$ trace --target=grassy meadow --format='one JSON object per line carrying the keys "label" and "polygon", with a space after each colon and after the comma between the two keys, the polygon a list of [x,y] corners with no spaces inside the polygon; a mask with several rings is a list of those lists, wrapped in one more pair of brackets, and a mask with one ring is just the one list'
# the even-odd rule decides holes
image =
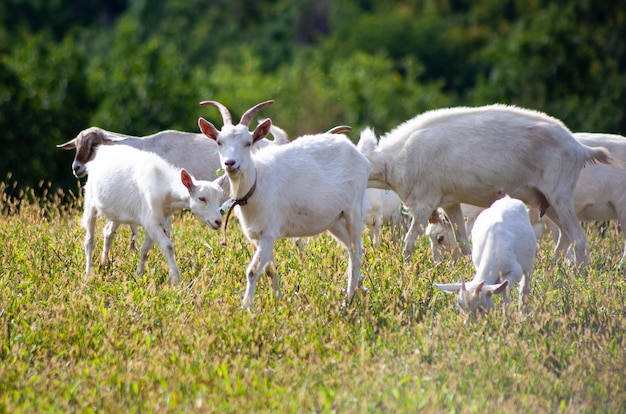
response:
{"label": "grassy meadow", "polygon": [[[364,232],[363,278],[367,293],[357,295],[350,306],[342,307],[347,255],[328,234],[313,238],[301,253],[289,239],[275,245],[275,257],[284,298],[275,301],[267,276],[258,282],[254,311],[241,310],[241,299],[245,286],[244,270],[253,251],[234,220],[228,227],[228,246],[221,245],[222,233],[209,230],[187,212],[176,215],[173,238],[183,283],[174,287],[167,285],[167,264],[158,248],[153,250],[144,276],[133,275],[139,255],[128,250],[129,228],[121,227],[112,250],[113,264],[85,280],[80,198],[73,207],[24,196],[19,208],[3,197],[0,225],[0,412],[343,412],[626,412],[626,280],[620,262],[623,234],[612,224],[602,237],[593,224],[587,227],[592,254],[589,268],[581,271],[554,260],[549,239],[543,238],[537,257],[528,304],[518,312],[516,288],[507,315],[500,309],[471,324],[454,310],[455,297],[433,289],[433,282],[451,282],[473,273],[470,259],[433,265],[427,240],[423,238],[409,264],[401,261],[401,244],[388,229],[383,232],[383,244],[376,250]],[[95,255],[101,252],[104,220],[100,220]]]}

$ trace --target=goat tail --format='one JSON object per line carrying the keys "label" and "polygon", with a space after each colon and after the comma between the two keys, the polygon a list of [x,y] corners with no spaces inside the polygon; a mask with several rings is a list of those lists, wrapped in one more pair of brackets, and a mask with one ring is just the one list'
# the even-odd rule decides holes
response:
{"label": "goat tail", "polygon": [[370,155],[377,147],[377,139],[374,130],[371,128],[367,128],[361,132],[360,138],[356,146],[361,153],[366,156]]}
{"label": "goat tail", "polygon": [[594,164],[599,163],[611,165],[616,165],[620,163],[612,157],[608,149],[604,147],[586,147],[587,153],[585,163],[592,163]]}

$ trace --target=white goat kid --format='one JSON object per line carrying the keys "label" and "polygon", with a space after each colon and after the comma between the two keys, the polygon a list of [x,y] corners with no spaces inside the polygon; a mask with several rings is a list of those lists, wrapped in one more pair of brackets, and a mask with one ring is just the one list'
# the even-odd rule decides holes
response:
{"label": "white goat kid", "polygon": [[[404,239],[404,254],[406,259],[411,257],[416,238],[423,234],[429,217],[437,207],[443,207],[453,224],[463,253],[470,254],[460,202],[485,207],[505,193],[537,207],[551,218],[572,242],[576,261],[582,265],[588,262],[585,234],[574,213],[573,192],[581,168],[588,162],[610,163],[611,157],[606,149],[588,147],[579,143],[561,122],[543,113],[505,105],[492,105],[478,108],[452,108],[430,111],[402,124],[382,138],[378,144],[374,132],[367,128],[361,135],[358,147],[370,162],[371,170],[368,187],[395,190],[413,217],[413,221]],[[562,237],[558,243],[565,243]]]}
{"label": "white goat kid", "polygon": [[184,169],[180,170],[170,165],[156,154],[139,150],[126,146],[102,146],[95,157],[88,165],[89,176],[85,188],[85,200],[82,224],[86,231],[84,244],[86,259],[86,277],[90,275],[92,268],[93,236],[96,217],[101,214],[112,222],[143,226],[146,233],[137,270],[138,275],[143,272],[146,258],[155,241],[166,257],[170,271],[168,279],[171,284],[177,283],[179,278],[179,270],[174,257],[174,246],[168,235],[171,225],[172,216],[176,211],[186,208],[213,229],[219,229],[222,221],[219,209],[223,191],[219,185],[210,181],[197,181]]}
{"label": "white goat kid", "polygon": [[[507,287],[519,281],[519,302],[520,308],[524,297],[528,294],[532,275],[535,254],[537,249],[535,233],[531,224],[525,204],[518,200],[506,196],[495,201],[492,206],[480,213],[476,219],[472,232],[473,247],[472,258],[476,271],[474,279],[466,283],[442,284],[434,283],[435,287],[449,293],[458,293],[457,305],[465,313],[485,312],[494,307],[493,294],[506,292]],[[504,299],[508,303],[508,293]]]}
{"label": "white goat kid", "polygon": [[243,300],[243,307],[252,308],[255,288],[261,273],[265,270],[272,278],[275,295],[280,298],[279,281],[273,261],[273,245],[279,237],[295,238],[313,236],[327,230],[347,248],[349,255],[347,293],[350,299],[359,285],[362,252],[361,237],[364,213],[365,193],[369,171],[369,163],[345,136],[334,134],[322,134],[302,137],[287,144],[252,152],[255,143],[267,135],[272,122],[268,118],[250,132],[247,125],[258,110],[274,102],[268,101],[257,105],[246,111],[237,125],[233,125],[229,110],[218,102],[209,101],[200,103],[218,108],[224,120],[224,125],[220,131],[203,118],[199,118],[199,127],[206,136],[217,142],[222,166],[228,175],[240,225],[247,238],[255,245],[256,251],[246,270],[247,284]]}

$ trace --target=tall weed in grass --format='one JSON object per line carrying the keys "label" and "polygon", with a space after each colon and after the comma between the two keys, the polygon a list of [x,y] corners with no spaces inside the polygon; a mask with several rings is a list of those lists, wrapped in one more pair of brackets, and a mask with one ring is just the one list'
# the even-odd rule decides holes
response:
{"label": "tall weed in grass", "polygon": [[380,248],[374,248],[364,236],[363,278],[367,293],[357,295],[349,307],[341,306],[345,284],[346,255],[327,234],[313,238],[302,252],[289,239],[277,242],[275,253],[284,298],[273,298],[270,280],[260,280],[254,311],[242,311],[240,303],[245,286],[244,271],[253,251],[236,225],[228,227],[228,247],[221,246],[221,233],[211,231],[186,212],[175,216],[173,236],[183,284],[173,287],[167,284],[167,265],[161,253],[154,249],[144,276],[134,276],[137,254],[128,250],[129,230],[122,226],[112,250],[112,266],[98,269],[90,279],[84,279],[80,207],[23,196],[19,203],[4,197],[0,226],[0,411],[9,412],[164,412],[168,411],[231,412],[410,412],[423,411],[560,412],[624,412],[626,408],[626,281],[620,265],[622,233],[612,225],[602,238],[593,226],[587,227],[592,254],[589,268],[581,271],[554,260],[549,239],[542,239],[528,301],[520,313],[515,300],[505,316],[502,308],[471,324],[454,310],[454,298],[432,288],[432,283],[472,277],[471,260],[432,264],[427,241],[422,241],[409,264],[402,261],[400,243],[386,230]]}

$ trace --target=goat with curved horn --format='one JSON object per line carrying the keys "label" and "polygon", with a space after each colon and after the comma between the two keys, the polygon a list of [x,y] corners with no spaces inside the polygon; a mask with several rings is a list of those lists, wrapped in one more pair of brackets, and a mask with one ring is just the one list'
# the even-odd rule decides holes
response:
{"label": "goat with curved horn", "polygon": [[200,117],[198,123],[200,130],[209,138],[217,142],[222,167],[229,179],[234,208],[243,232],[255,247],[255,252],[245,271],[246,287],[242,303],[247,310],[252,308],[257,283],[263,271],[271,277],[276,298],[280,297],[279,277],[275,267],[273,251],[276,240],[283,237],[290,238],[308,237],[328,231],[344,246],[348,254],[347,300],[351,300],[356,290],[361,287],[360,278],[362,252],[361,235],[365,205],[365,194],[369,172],[369,163],[348,138],[340,135],[318,134],[267,150],[262,149],[253,153],[255,145],[269,133],[272,125],[271,119],[265,119],[250,132],[248,125],[254,115],[262,108],[274,102],[269,101],[258,104],[246,111],[238,125],[218,130],[211,123]]}
{"label": "goat with curved horn", "polygon": [[220,112],[221,115],[223,119],[224,125],[232,125],[232,117],[228,109],[222,104],[216,101],[202,101],[199,105],[206,106],[213,106],[217,108]]}
{"label": "goat with curved horn", "polygon": [[243,125],[248,126],[251,120],[256,114],[259,110],[274,103],[274,100],[270,100],[258,104],[249,109],[243,114],[239,123],[241,125]]}

